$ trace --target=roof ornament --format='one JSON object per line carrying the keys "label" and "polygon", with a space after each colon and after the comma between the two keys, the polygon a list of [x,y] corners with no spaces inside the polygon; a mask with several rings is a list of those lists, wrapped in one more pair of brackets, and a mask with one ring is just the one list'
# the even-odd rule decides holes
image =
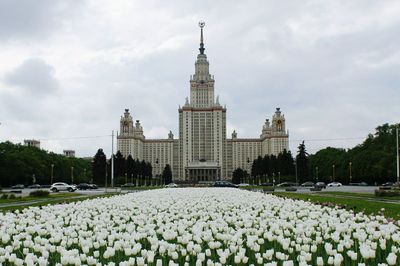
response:
{"label": "roof ornament", "polygon": [[200,21],[199,24],[198,24],[201,29],[200,44],[200,49],[199,47],[200,53],[200,54],[204,54],[204,50],[205,50],[204,46],[203,37],[203,27],[205,26],[205,22],[204,21]]}

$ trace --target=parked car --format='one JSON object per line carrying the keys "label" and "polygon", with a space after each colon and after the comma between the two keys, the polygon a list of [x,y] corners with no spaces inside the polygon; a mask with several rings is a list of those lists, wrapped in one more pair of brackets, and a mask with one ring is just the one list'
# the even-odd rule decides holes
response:
{"label": "parked car", "polygon": [[165,188],[174,188],[178,187],[178,185],[174,183],[170,183],[166,185],[165,184]]}
{"label": "parked car", "polygon": [[230,182],[226,181],[217,181],[212,185],[215,187],[227,187],[238,188],[238,185],[236,185]]}
{"label": "parked car", "polygon": [[265,182],[266,183],[261,183],[261,186],[273,186],[273,183]]}
{"label": "parked car", "polygon": [[314,182],[312,182],[308,181],[310,182],[306,182],[300,185],[303,187],[314,187],[315,183],[314,185]]}
{"label": "parked car", "polygon": [[392,182],[387,182],[381,185],[385,187],[390,187],[394,185],[394,183]]}
{"label": "parked car", "polygon": [[23,184],[17,184],[11,187],[13,189],[24,189],[25,188]]}
{"label": "parked car", "polygon": [[91,189],[90,185],[86,183],[81,183],[77,185],[76,188],[80,190],[86,190]]}
{"label": "parked car", "polygon": [[284,182],[277,185],[279,187],[291,187],[296,186],[296,183],[292,182]]}
{"label": "parked car", "polygon": [[327,185],[329,187],[339,187],[343,185],[339,182],[332,182]]}
{"label": "parked car", "polygon": [[323,182],[318,182],[313,186],[316,188],[326,188],[326,184]]}
{"label": "parked car", "polygon": [[70,185],[69,185],[66,183],[58,182],[60,183],[54,183],[50,188],[51,191],[55,192],[62,191],[66,191],[73,192],[77,189],[76,186]]}
{"label": "parked car", "polygon": [[90,189],[98,189],[98,186],[95,184],[89,184]]}
{"label": "parked car", "polygon": [[121,186],[123,187],[133,187],[136,185],[133,183],[126,183]]}
{"label": "parked car", "polygon": [[242,183],[238,184],[239,187],[243,187],[250,186],[250,184],[246,183]]}
{"label": "parked car", "polygon": [[36,189],[41,188],[41,185],[37,184],[33,184],[27,187],[31,189]]}

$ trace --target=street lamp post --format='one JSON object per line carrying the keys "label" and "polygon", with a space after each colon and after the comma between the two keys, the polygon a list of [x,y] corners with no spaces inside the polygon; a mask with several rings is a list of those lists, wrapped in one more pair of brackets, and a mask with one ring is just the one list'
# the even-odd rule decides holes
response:
{"label": "street lamp post", "polygon": [[297,161],[297,157],[294,162],[295,166],[295,181],[297,185],[298,182],[298,176]]}
{"label": "street lamp post", "polygon": [[74,182],[74,175],[73,174],[74,168],[75,167],[71,166],[71,184],[75,183]]}
{"label": "street lamp post", "polygon": [[53,179],[54,175],[53,177],[54,171],[54,164],[51,164],[51,172],[50,185],[54,184],[53,183]]}
{"label": "street lamp post", "polygon": [[272,173],[273,181],[273,187],[275,187],[275,173]]}
{"label": "street lamp post", "polygon": [[349,162],[349,183],[352,183],[352,162]]}
{"label": "street lamp post", "polygon": [[278,172],[278,183],[280,183],[280,172]]}
{"label": "street lamp post", "polygon": [[108,179],[107,174],[108,176],[107,170],[108,172],[107,166],[107,162],[106,160],[105,167],[105,192],[107,192],[107,177]]}
{"label": "street lamp post", "polygon": [[336,181],[335,180],[335,166],[333,163],[332,168],[332,182]]}
{"label": "street lamp post", "polygon": [[316,182],[318,182],[318,166],[315,167],[316,173]]}

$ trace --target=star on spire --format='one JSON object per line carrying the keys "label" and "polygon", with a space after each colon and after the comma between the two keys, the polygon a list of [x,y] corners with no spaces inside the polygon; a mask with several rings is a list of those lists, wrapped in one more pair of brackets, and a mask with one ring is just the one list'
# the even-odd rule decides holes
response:
{"label": "star on spire", "polygon": [[200,49],[200,54],[204,54],[204,49],[205,51],[203,40],[203,27],[205,26],[205,22],[204,21],[200,21],[199,23],[199,27],[201,28],[200,45],[199,51]]}

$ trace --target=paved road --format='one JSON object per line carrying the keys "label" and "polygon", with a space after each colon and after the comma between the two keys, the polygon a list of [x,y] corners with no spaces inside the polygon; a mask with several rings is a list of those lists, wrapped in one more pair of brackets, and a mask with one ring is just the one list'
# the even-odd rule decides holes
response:
{"label": "paved road", "polygon": [[[367,193],[374,194],[374,191],[379,188],[376,186],[343,186],[339,187],[326,187],[328,188],[321,190],[324,192],[342,192],[361,193]],[[300,193],[313,193],[313,191],[310,191],[310,188],[298,187],[296,188],[298,189],[297,192]]]}
{"label": "paved road", "polygon": [[[15,196],[19,196],[24,197],[29,195],[31,193],[30,192],[38,190],[49,190],[48,188],[36,189],[32,189],[26,188],[24,189],[3,189],[2,192],[7,193],[11,193],[17,195]],[[95,190],[76,190],[74,193],[85,195],[100,195],[105,193],[105,188],[99,188]],[[119,193],[119,188],[115,188],[113,189],[109,188],[108,187],[107,192],[114,192],[118,191]],[[51,194],[60,193],[64,193],[64,191],[60,192],[51,192]],[[10,191],[21,191],[21,193],[13,193]],[[65,192],[69,193],[66,191],[65,191]]]}

